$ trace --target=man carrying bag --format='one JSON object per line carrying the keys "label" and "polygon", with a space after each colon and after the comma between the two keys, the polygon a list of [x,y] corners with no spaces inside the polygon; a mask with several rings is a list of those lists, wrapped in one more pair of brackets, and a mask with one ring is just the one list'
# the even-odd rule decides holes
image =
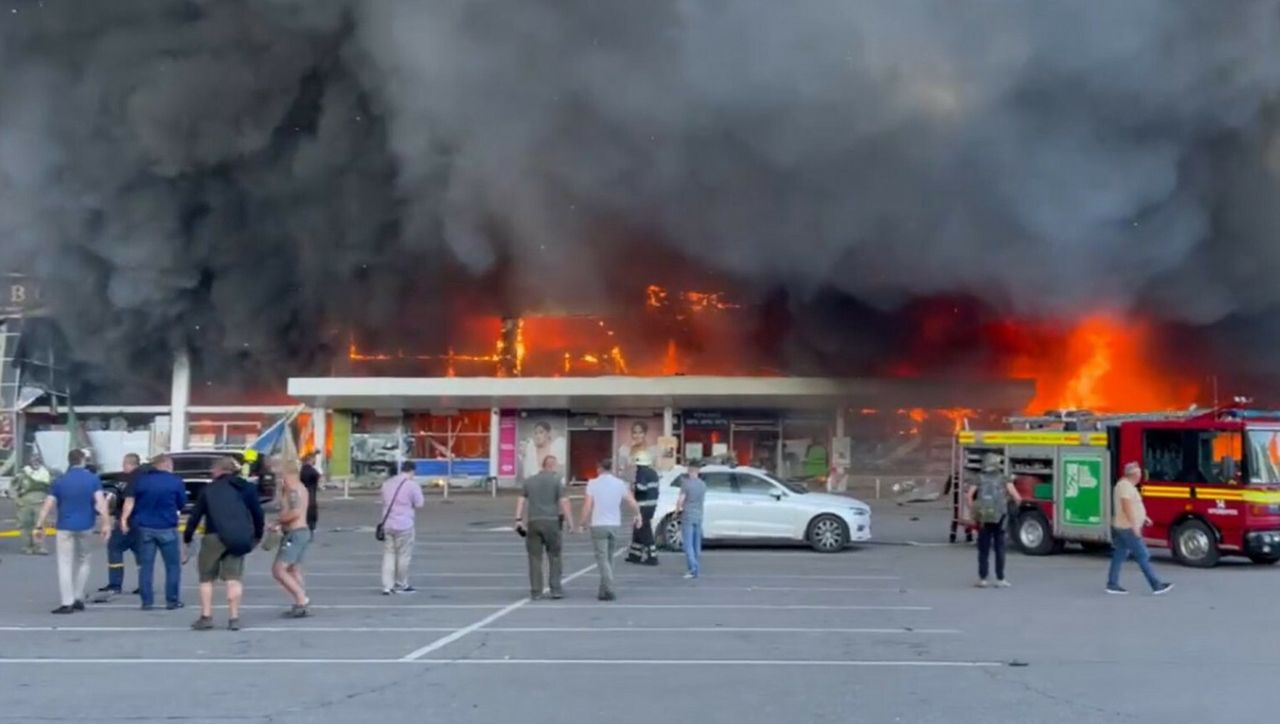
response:
{"label": "man carrying bag", "polygon": [[213,629],[212,610],[214,581],[220,579],[226,583],[229,614],[228,626],[229,630],[239,630],[239,610],[243,592],[242,582],[245,556],[257,546],[264,534],[265,518],[255,487],[239,476],[240,464],[233,458],[219,458],[214,464],[212,472],[214,480],[203,488],[185,527],[183,538],[188,549],[202,520],[206,524],[198,555],[199,590],[202,615],[191,625],[196,631]]}
{"label": "man carrying bag", "polygon": [[414,593],[416,589],[409,583],[409,568],[412,558],[415,535],[416,510],[422,508],[425,502],[422,490],[415,480],[416,465],[411,461],[405,461],[401,466],[401,474],[387,480],[382,484],[381,493],[383,516],[375,531],[375,537],[383,543],[382,576],[382,595],[389,595],[393,593]]}

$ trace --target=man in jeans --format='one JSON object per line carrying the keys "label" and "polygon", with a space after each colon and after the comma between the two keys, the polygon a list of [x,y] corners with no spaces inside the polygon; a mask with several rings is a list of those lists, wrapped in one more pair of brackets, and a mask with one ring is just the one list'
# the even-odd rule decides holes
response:
{"label": "man in jeans", "polygon": [[612,473],[613,460],[605,459],[598,464],[598,475],[587,486],[580,518],[583,532],[589,522],[596,564],[600,574],[599,601],[611,601],[616,599],[612,564],[621,531],[621,508],[624,502],[633,511],[635,527],[642,525],[641,510],[627,484]]}
{"label": "man in jeans", "polygon": [[425,502],[421,487],[417,483],[415,478],[416,466],[411,460],[401,464],[401,474],[387,480],[382,484],[381,495],[385,538],[382,565],[382,595],[396,593],[413,594],[416,590],[409,582],[409,571],[415,539],[416,510],[422,508]]}
{"label": "man in jeans", "polygon": [[1007,588],[1011,585],[1005,575],[1006,554],[1005,549],[1005,526],[1011,498],[1015,504],[1021,504],[1021,497],[1011,479],[1004,471],[1003,462],[1000,456],[993,453],[988,453],[982,456],[981,469],[976,485],[971,485],[968,493],[971,511],[975,520],[980,526],[978,539],[979,577],[975,585],[980,588],[987,588],[991,554],[994,550],[995,564],[996,588]]}
{"label": "man in jeans", "polygon": [[681,517],[681,531],[682,543],[688,567],[684,579],[697,579],[700,574],[700,557],[702,545],[702,530],[704,503],[706,492],[706,485],[699,475],[701,465],[699,461],[690,461],[686,467],[686,473],[681,482],[681,491],[677,500],[676,511]]}
{"label": "man in jeans", "polygon": [[517,529],[526,531],[526,548],[529,560],[530,596],[531,600],[540,600],[543,594],[542,562],[544,549],[549,559],[549,573],[550,598],[557,600],[563,598],[562,582],[562,518],[572,530],[573,524],[569,501],[564,492],[560,476],[557,471],[558,459],[549,455],[543,459],[541,472],[524,480],[522,496],[518,499],[515,515]]}
{"label": "man in jeans", "polygon": [[1141,466],[1136,462],[1128,462],[1124,468],[1124,474],[1117,482],[1113,491],[1112,554],[1106,588],[1107,594],[1124,595],[1129,592],[1120,586],[1119,577],[1122,565],[1131,556],[1136,560],[1155,595],[1162,595],[1172,589],[1173,584],[1160,581],[1151,566],[1149,552],[1142,537],[1142,528],[1152,523],[1147,516],[1141,494],[1137,487],[1142,477]]}
{"label": "man in jeans", "polygon": [[85,609],[84,599],[90,573],[90,539],[95,521],[95,513],[101,520],[101,536],[104,543],[112,532],[101,481],[98,476],[85,468],[86,456],[82,450],[74,449],[68,453],[69,470],[53,483],[36,522],[35,536],[39,542],[43,542],[45,523],[55,505],[57,506],[56,547],[61,605],[51,612],[58,614],[68,614]]}
{"label": "man in jeans", "polygon": [[154,606],[154,568],[157,549],[164,561],[166,610],[175,610],[183,607],[180,594],[182,552],[178,530],[180,512],[187,502],[187,496],[183,480],[174,474],[172,457],[162,454],[153,459],[151,466],[140,473],[127,491],[120,520],[121,532],[126,536],[132,535],[136,541],[139,570],[138,576],[142,610],[151,610]]}

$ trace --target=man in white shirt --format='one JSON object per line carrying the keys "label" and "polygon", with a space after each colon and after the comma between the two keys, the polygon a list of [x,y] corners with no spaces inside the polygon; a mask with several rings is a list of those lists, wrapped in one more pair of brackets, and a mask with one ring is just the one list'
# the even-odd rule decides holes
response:
{"label": "man in white shirt", "polygon": [[624,503],[632,510],[636,527],[641,524],[640,510],[635,498],[626,482],[612,474],[613,461],[605,459],[598,464],[598,476],[588,483],[580,518],[583,532],[589,524],[597,568],[600,573],[600,585],[598,599],[602,601],[616,600],[612,563],[617,547],[621,526],[621,508]]}

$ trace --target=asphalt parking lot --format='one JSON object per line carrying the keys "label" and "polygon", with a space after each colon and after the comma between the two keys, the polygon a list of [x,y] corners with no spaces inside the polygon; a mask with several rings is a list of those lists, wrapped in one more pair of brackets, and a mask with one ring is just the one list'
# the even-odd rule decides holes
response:
{"label": "asphalt parking lot", "polygon": [[[1136,567],[1125,572],[1133,596],[1103,596],[1106,559],[1080,554],[1041,559],[1010,556],[1010,590],[973,590],[973,548],[931,544],[946,535],[940,509],[925,511],[937,521],[912,522],[893,507],[877,509],[881,543],[828,556],[801,549],[713,548],[706,553],[702,580],[685,582],[680,558],[670,553],[656,569],[618,563],[619,601],[595,601],[597,580],[586,536],[571,536],[566,553],[567,599],[529,602],[522,544],[510,531],[497,530],[509,517],[509,500],[431,504],[421,517],[413,580],[417,595],[379,596],[379,547],[366,527],[375,503],[359,500],[328,505],[306,569],[314,616],[298,621],[280,618],[286,600],[269,576],[269,554],[251,555],[242,631],[190,632],[196,599],[190,565],[182,612],[140,611],[129,596],[66,618],[47,613],[57,603],[54,560],[15,555],[19,542],[0,538],[0,693],[0,720],[335,722],[341,721],[546,722],[649,722],[665,720],[715,722],[1212,721],[1261,716],[1269,707],[1265,693],[1280,670],[1280,636],[1274,623],[1280,571],[1238,564],[1197,572],[1162,562],[1159,569],[1179,586],[1167,597],[1144,595]],[[106,577],[100,551],[92,579],[95,589]]]}

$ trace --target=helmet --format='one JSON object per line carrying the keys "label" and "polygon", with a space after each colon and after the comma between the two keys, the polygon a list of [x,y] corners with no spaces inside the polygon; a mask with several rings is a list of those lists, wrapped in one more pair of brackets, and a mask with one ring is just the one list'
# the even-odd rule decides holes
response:
{"label": "helmet", "polygon": [[1001,457],[994,453],[987,453],[982,456],[981,462],[981,466],[984,471],[993,470],[999,470],[1001,467]]}
{"label": "helmet", "polygon": [[643,450],[635,454],[633,461],[637,466],[651,466],[653,463],[653,459],[651,453],[646,450]]}

